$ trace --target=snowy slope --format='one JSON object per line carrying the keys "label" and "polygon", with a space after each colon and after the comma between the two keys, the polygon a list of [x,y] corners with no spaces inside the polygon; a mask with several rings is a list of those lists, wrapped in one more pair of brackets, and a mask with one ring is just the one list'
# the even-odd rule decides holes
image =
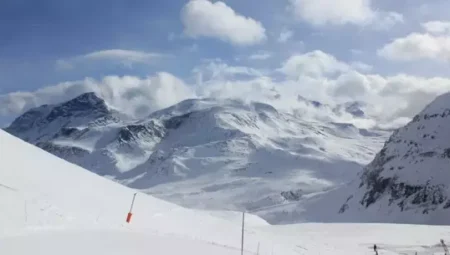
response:
{"label": "snowy slope", "polygon": [[[356,112],[360,104],[352,104],[338,110],[325,105],[304,100],[307,108],[288,113],[271,105],[258,102],[245,103],[237,100],[191,99],[154,113],[142,120],[130,120],[121,115],[117,110],[111,109],[103,100],[91,92],[62,104],[34,109],[15,120],[7,131],[48,151],[57,156],[118,182],[172,202],[194,208],[224,210],[256,210],[273,223],[281,220],[262,213],[261,208],[272,207],[270,211],[275,213],[277,206],[298,202],[306,196],[328,190],[344,184],[369,162],[382,145],[389,133],[381,131],[361,129],[347,123],[339,123],[339,115],[333,115],[334,110],[340,114],[350,107],[352,112]],[[314,118],[308,111],[322,111],[328,115],[327,121]]]}
{"label": "snowy slope", "polygon": [[410,123],[394,132],[373,161],[367,166],[350,194],[352,194],[342,208],[343,214],[353,215],[358,214],[371,221],[420,223],[435,224],[450,224],[450,138],[449,134],[450,126],[450,93],[439,97],[414,118]]}
{"label": "snowy slope", "polygon": [[[214,254],[220,255],[239,254],[240,236],[240,218],[236,212],[216,212],[196,211],[180,207],[140,193],[137,197],[131,224],[124,223],[130,200],[135,191],[95,175],[79,167],[66,162],[16,138],[0,130],[0,206],[0,254],[41,254],[53,255],[62,254],[76,255],[83,254],[136,254],[197,254],[201,255]],[[420,254],[442,254],[442,247],[438,246],[439,239],[450,240],[450,234],[447,227],[437,227],[402,225],[332,224],[306,224],[279,226],[271,226],[254,216],[247,215],[245,235],[245,254],[302,254],[306,255],[325,254],[348,255],[373,254],[371,247],[375,242],[379,247],[382,254],[412,254],[416,251]]]}
{"label": "snowy slope", "polygon": [[285,241],[289,243],[296,243],[296,249],[299,254],[345,254],[374,255],[373,245],[377,244],[379,255],[445,255],[444,250],[440,242],[441,238],[448,245],[450,241],[450,234],[447,226],[404,225],[395,224],[315,224],[302,224],[282,225],[272,226],[266,229],[275,235],[282,236]]}
{"label": "snowy slope", "polygon": [[[100,177],[47,153],[0,130],[0,202],[2,206],[0,212],[0,254],[9,249],[18,252],[4,254],[26,254],[34,248],[41,249],[38,255],[49,249],[56,251],[64,249],[64,254],[76,254],[76,250],[84,254],[94,254],[111,252],[122,255],[125,248],[140,252],[134,254],[148,254],[150,248],[161,247],[160,254],[178,254],[188,248],[192,253],[207,254],[213,253],[224,254],[236,253],[240,243],[240,224],[232,219],[212,217],[209,212],[192,211],[146,195],[141,193],[137,196],[132,224],[125,224],[125,218],[129,208],[132,196],[135,191]],[[263,233],[257,233],[248,226],[247,238],[248,248],[253,250],[258,242],[265,242],[267,246],[272,245],[274,240]],[[15,245],[22,242],[30,244],[19,249]],[[92,245],[92,250],[82,246],[83,244]],[[74,251],[67,247],[75,247]],[[268,247],[265,254],[269,254]],[[288,248],[285,252],[290,253]]]}

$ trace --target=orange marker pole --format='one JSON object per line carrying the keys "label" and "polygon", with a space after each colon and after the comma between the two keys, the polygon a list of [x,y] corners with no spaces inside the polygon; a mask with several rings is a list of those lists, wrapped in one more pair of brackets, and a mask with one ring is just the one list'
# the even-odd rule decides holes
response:
{"label": "orange marker pole", "polygon": [[131,207],[126,219],[126,222],[129,223],[130,223],[132,216],[132,211],[134,204],[136,195],[138,194],[136,192],[133,197],[132,204],[131,202]]}
{"label": "orange marker pole", "polygon": [[132,214],[130,211],[127,216],[126,222],[129,223],[130,223],[132,215]]}

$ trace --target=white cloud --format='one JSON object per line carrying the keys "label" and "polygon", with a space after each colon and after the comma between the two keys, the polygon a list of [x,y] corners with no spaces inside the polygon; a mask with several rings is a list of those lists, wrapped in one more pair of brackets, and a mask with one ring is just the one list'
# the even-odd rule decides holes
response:
{"label": "white cloud", "polygon": [[[231,66],[220,60],[211,60],[194,69],[194,74],[198,75],[197,86],[190,86],[180,79],[168,73],[159,73],[153,76],[143,78],[128,76],[108,76],[100,80],[88,78],[82,81],[66,82],[40,89],[34,92],[18,92],[0,95],[0,115],[5,116],[17,115],[30,108],[44,104],[63,102],[85,92],[94,91],[114,107],[137,117],[147,116],[151,112],[172,105],[184,99],[202,97],[233,98],[262,101],[287,110],[303,111],[305,106],[297,100],[298,95],[325,103],[333,104],[356,100],[367,102],[370,106],[366,112],[372,118],[364,124],[370,123],[385,127],[403,123],[421,110],[438,95],[450,91],[450,78],[427,78],[408,75],[383,76],[375,74],[366,74],[357,70],[354,64],[341,61],[330,55],[320,51],[314,51],[299,55],[293,56],[283,63],[279,70],[286,74],[282,79],[270,77],[270,73],[244,66]],[[329,112],[314,112],[323,119],[331,118]],[[350,119],[344,120],[361,124],[360,120]]]}
{"label": "white cloud", "polygon": [[430,22],[423,23],[422,26],[427,32],[435,34],[449,34],[450,32],[450,22],[448,21],[428,21]]}
{"label": "white cloud", "polygon": [[404,123],[405,118],[410,118],[419,112],[424,106],[430,102],[438,95],[450,91],[450,79],[444,78],[426,78],[407,75],[398,75],[386,77],[374,74],[363,73],[371,70],[371,66],[360,62],[346,63],[338,60],[334,57],[321,51],[315,51],[304,54],[292,56],[285,62],[279,70],[286,74],[287,80],[281,83],[275,84],[274,87],[287,86],[292,90],[290,94],[306,95],[317,100],[332,104],[338,102],[343,102],[351,100],[361,100],[374,106],[368,112],[377,120],[377,124],[384,125],[391,123]]}
{"label": "white cloud", "polygon": [[[220,80],[214,79],[204,80],[196,95],[201,96],[223,98],[237,98],[246,101],[254,100],[269,103],[282,109],[295,111],[299,109],[304,111],[304,105],[297,101],[298,95],[332,105],[338,103],[358,100],[365,102],[369,105],[365,112],[372,118],[364,125],[377,125],[381,127],[397,127],[404,124],[420,111],[437,96],[450,90],[450,79],[440,78],[427,79],[427,78],[404,75],[400,75],[385,77],[378,75],[369,75],[360,73],[355,70],[350,69],[341,73],[334,78],[323,76],[300,76],[295,79],[288,79],[281,81],[276,81],[267,76],[254,77],[248,80]],[[322,119],[330,118],[330,112],[314,112],[320,115]],[[362,124],[359,120],[346,119],[355,124]]]}
{"label": "white cloud", "polygon": [[354,55],[361,55],[365,53],[361,50],[359,49],[351,49],[350,52]]}
{"label": "white cloud", "polygon": [[151,112],[167,107],[180,101],[195,96],[192,90],[183,81],[168,73],[159,73],[153,76],[144,78],[129,76],[108,76],[100,80],[89,78],[80,81],[66,82],[51,86],[46,87],[33,92],[16,92],[4,95],[0,95],[0,115],[7,116],[20,114],[29,109],[44,104],[54,104],[66,101],[86,92],[95,92],[112,106],[125,113],[138,117],[146,116]]}
{"label": "white cloud", "polygon": [[341,75],[336,79],[334,85],[333,83],[332,95],[341,97],[345,98],[349,100],[358,100],[365,99],[368,93],[373,89],[369,81],[366,76],[362,74],[355,71],[351,71]]}
{"label": "white cloud", "polygon": [[445,61],[450,61],[450,36],[444,35],[434,35],[426,33],[425,34],[413,33],[405,37],[395,39],[390,43],[377,51],[378,55],[391,60],[402,61],[408,61],[426,59]]}
{"label": "white cloud", "polygon": [[272,53],[263,51],[264,52],[260,52],[250,55],[248,58],[251,60],[264,60],[268,59],[272,57]]}
{"label": "white cloud", "polygon": [[198,84],[202,84],[204,80],[218,80],[222,81],[233,78],[237,76],[246,77],[256,77],[263,76],[263,72],[259,70],[250,67],[242,66],[231,66],[219,59],[211,60],[204,61],[204,64],[198,66],[193,69],[193,73],[197,76],[197,80]]}
{"label": "white cloud", "polygon": [[266,33],[265,29],[261,23],[251,18],[243,16],[237,13],[223,2],[219,1],[213,3],[208,0],[190,0],[184,7],[181,13],[181,17],[184,27],[185,34],[193,38],[202,37],[213,37],[240,46],[246,46],[261,43],[266,39]]}
{"label": "white cloud", "polygon": [[290,0],[291,5],[296,16],[313,25],[318,26],[352,24],[365,26],[368,25],[372,25],[376,28],[385,29],[399,22],[403,22],[403,16],[400,14],[392,12],[384,12],[372,9],[372,0],[344,0],[340,1],[330,0]]}
{"label": "white cloud", "polygon": [[198,44],[194,44],[192,45],[187,48],[188,52],[197,52],[199,51],[199,47]]}
{"label": "white cloud", "polygon": [[355,61],[350,63],[351,67],[352,67],[357,70],[364,72],[368,72],[372,71],[373,67],[373,66],[367,64],[359,61]]}
{"label": "white cloud", "polygon": [[96,60],[120,60],[134,62],[147,62],[152,60],[158,57],[165,56],[157,53],[151,53],[139,51],[126,50],[118,49],[112,49],[110,50],[104,50],[90,53],[83,56],[83,58],[87,59]]}
{"label": "white cloud", "polygon": [[67,59],[62,59],[57,61],[56,67],[60,69],[69,69],[74,67],[75,65],[80,64],[87,62],[98,61],[106,61],[118,63],[128,67],[130,67],[135,63],[141,63],[150,64],[154,62],[158,59],[169,56],[164,54],[139,51],[116,49],[109,49],[107,50],[102,50],[89,53],[83,55],[77,56]]}
{"label": "white cloud", "polygon": [[294,33],[292,30],[291,30],[286,29],[282,30],[277,40],[278,42],[283,43],[287,42],[289,40],[293,37]]}
{"label": "white cloud", "polygon": [[321,51],[318,50],[301,55],[296,55],[292,56],[287,60],[283,63],[282,67],[277,70],[283,73],[292,78],[295,78],[301,76],[313,76],[317,77],[329,75],[348,70],[348,65],[342,62],[338,61],[335,57]]}
{"label": "white cloud", "polygon": [[387,30],[391,28],[395,25],[399,23],[404,23],[404,18],[402,14],[394,12],[376,12],[375,18],[370,21],[370,25],[375,29],[383,30]]}
{"label": "white cloud", "polygon": [[360,24],[364,24],[373,19],[375,14],[370,7],[370,0],[347,0],[343,1],[323,0],[290,0],[295,12],[297,16],[314,25],[319,25],[336,24],[340,25],[348,23]]}

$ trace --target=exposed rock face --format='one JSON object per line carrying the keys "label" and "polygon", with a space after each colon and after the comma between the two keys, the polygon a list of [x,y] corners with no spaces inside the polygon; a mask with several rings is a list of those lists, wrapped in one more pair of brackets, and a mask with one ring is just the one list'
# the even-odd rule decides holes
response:
{"label": "exposed rock face", "polygon": [[450,94],[446,94],[439,97],[420,113],[406,126],[395,131],[375,158],[365,169],[360,178],[359,188],[347,201],[341,208],[340,213],[344,213],[353,207],[360,207],[367,209],[374,207],[381,208],[381,213],[385,212],[406,211],[418,214],[425,214],[450,208],[450,194],[449,190],[450,180]]}

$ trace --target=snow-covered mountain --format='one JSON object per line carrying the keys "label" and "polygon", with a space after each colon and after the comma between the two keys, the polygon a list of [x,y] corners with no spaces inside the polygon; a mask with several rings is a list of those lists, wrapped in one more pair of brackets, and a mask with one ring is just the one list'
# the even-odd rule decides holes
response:
{"label": "snow-covered mountain", "polygon": [[431,103],[406,126],[395,131],[375,158],[365,169],[357,183],[352,195],[348,197],[348,201],[342,207],[340,213],[345,214],[358,214],[370,221],[407,222],[435,224],[450,224],[450,97],[450,93],[441,96]]}
{"label": "snow-covered mountain", "polygon": [[301,102],[309,106],[312,106],[316,108],[321,109],[325,111],[330,112],[330,114],[335,114],[338,116],[345,114],[348,114],[354,117],[360,118],[364,118],[367,117],[365,111],[368,106],[366,103],[358,101],[344,103],[333,106],[316,101],[307,99],[299,95],[297,97],[297,101]]}
{"label": "snow-covered mountain", "polygon": [[[91,92],[59,105],[46,105],[29,111],[15,120],[6,130],[10,133],[38,146],[55,155],[125,185],[182,205],[196,208],[245,210],[257,210],[261,212],[268,206],[272,213],[279,205],[295,203],[311,195],[343,185],[371,160],[390,133],[384,131],[360,129],[351,124],[337,122],[339,115],[332,116],[334,110],[317,102],[309,103],[316,112],[320,106],[326,107],[329,121],[319,120],[306,113],[308,109],[289,112],[276,109],[271,105],[259,102],[246,103],[236,100],[195,99],[187,100],[168,108],[153,113],[145,119],[133,120],[113,109],[102,99]],[[357,112],[358,105],[349,104],[342,109]],[[279,218],[264,214],[272,222],[277,222]]]}

